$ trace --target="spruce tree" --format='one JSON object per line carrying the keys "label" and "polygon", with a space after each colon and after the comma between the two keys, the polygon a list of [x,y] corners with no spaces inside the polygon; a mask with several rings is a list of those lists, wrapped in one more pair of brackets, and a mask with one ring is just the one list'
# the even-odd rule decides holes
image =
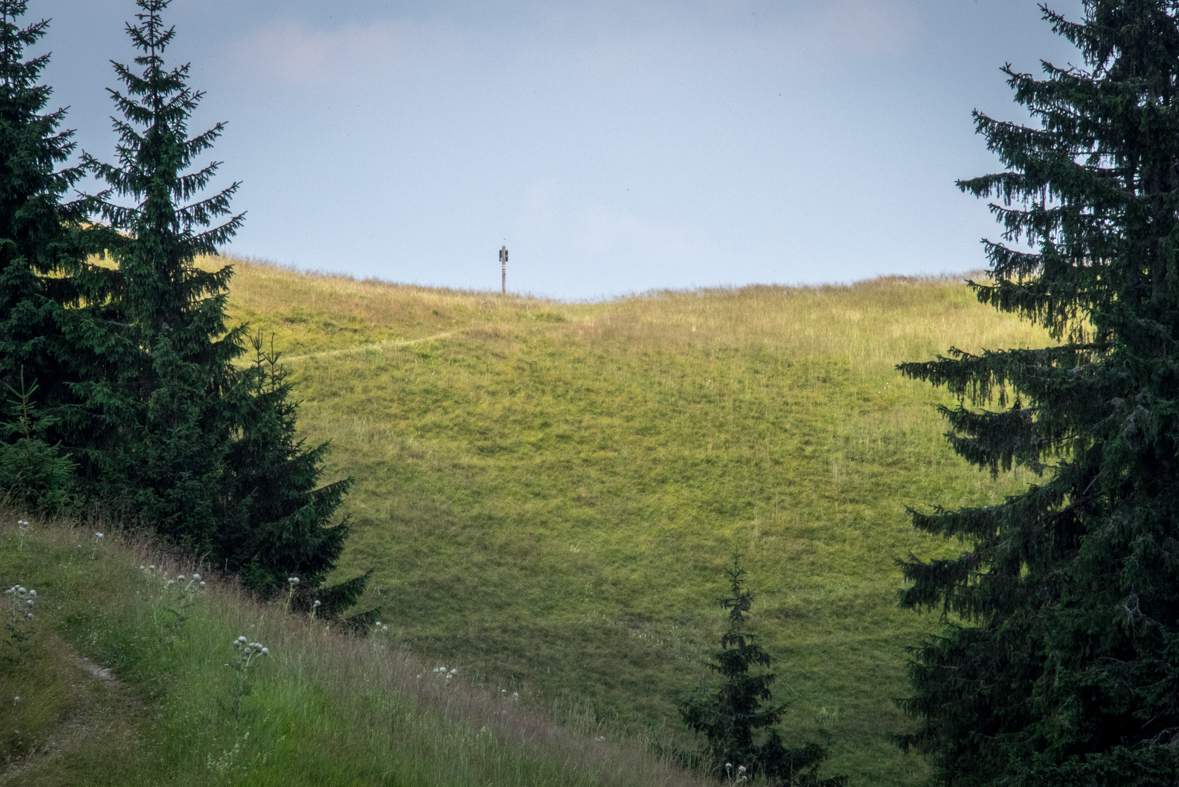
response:
{"label": "spruce tree", "polygon": [[[67,412],[75,397],[67,386],[76,379],[63,333],[63,309],[79,297],[68,274],[85,260],[81,224],[88,206],[86,201],[63,202],[63,198],[84,173],[80,167],[57,168],[67,162],[74,148],[71,131],[59,131],[65,110],[44,112],[52,90],[37,81],[48,60],[48,54],[26,59],[24,52],[44,35],[49,22],[43,20],[21,28],[18,22],[26,12],[27,0],[0,0],[0,391],[36,392],[34,398],[25,402],[36,407],[48,426]],[[47,426],[46,439],[57,440],[58,429]],[[18,427],[11,434],[23,434]]]}
{"label": "spruce tree", "polygon": [[242,354],[241,329],[227,330],[225,313],[230,266],[206,272],[195,265],[197,255],[214,253],[242,223],[242,214],[225,219],[237,182],[210,196],[201,195],[218,170],[218,162],[190,169],[222,132],[223,124],[190,138],[186,123],[203,95],[187,86],[188,65],[167,69],[163,55],[176,34],[160,17],[170,0],[138,0],[137,23],[126,28],[138,52],[134,68],[113,64],[125,91],[109,90],[121,118],[113,120],[119,139],[117,164],[106,164],[86,155],[86,163],[110,186],[111,194],[100,202],[101,215],[118,235],[108,235],[121,280],[114,301],[128,329],[118,331],[124,353],[117,363],[108,363],[91,399],[104,401],[104,412],[112,414],[98,456],[101,495],[128,500],[144,522],[201,553],[215,546],[225,466],[233,425],[234,359]]}
{"label": "spruce tree", "polygon": [[1045,21],[1079,49],[1084,66],[1043,65],[1042,78],[1004,67],[1014,95],[1034,119],[1026,125],[975,114],[977,127],[1006,170],[958,183],[966,193],[997,199],[991,208],[1003,226],[1003,241],[986,243],[990,281],[972,284],[981,302],[1045,326],[1056,343],[1039,349],[990,350],[976,355],[951,348],[947,357],[899,366],[904,375],[943,386],[959,400],[956,407],[941,409],[950,426],[949,442],[960,456],[993,473],[1022,466],[1038,477],[1024,492],[995,505],[912,513],[916,528],[963,541],[964,553],[951,559],[901,563],[910,585],[901,594],[902,606],[940,609],[946,616],[945,631],[911,650],[910,675],[913,694],[901,704],[920,724],[902,743],[930,755],[939,785],[1174,785],[1179,774],[1179,404],[1179,4],[1172,0],[1085,0],[1083,20],[1073,22],[1042,6]]}
{"label": "spruce tree", "polygon": [[296,406],[276,353],[264,353],[258,338],[255,363],[240,369],[233,362],[244,354],[245,325],[227,326],[226,311],[231,265],[210,272],[196,265],[198,255],[211,255],[236,232],[245,214],[231,215],[230,204],[237,182],[210,196],[200,196],[217,173],[217,161],[192,170],[194,162],[222,133],[224,123],[190,138],[186,124],[204,94],[187,87],[188,65],[166,68],[163,55],[176,34],[161,18],[170,0],[136,0],[141,11],[126,29],[139,53],[133,68],[114,64],[125,91],[109,91],[122,118],[113,121],[120,140],[117,164],[105,164],[88,155],[85,161],[111,188],[98,203],[107,224],[103,238],[118,267],[114,274],[96,268],[85,284],[87,319],[78,321],[74,344],[85,349],[85,395],[93,420],[90,462],[91,494],[129,507],[142,522],[241,577],[249,588],[272,593],[287,588],[288,577],[300,577],[301,601],[322,600],[320,614],[334,614],[352,605],[363,591],[367,574],[327,589],[320,587],[342,552],[348,525],[330,526],[351,479],[318,487],[327,444],[308,449],[296,436]]}
{"label": "spruce tree", "polygon": [[55,424],[52,418],[42,416],[34,403],[36,385],[27,385],[23,379],[19,389],[9,387],[8,394],[12,397],[5,403],[10,409],[8,423],[0,423],[0,434],[5,440],[0,442],[0,505],[13,508],[24,514],[57,514],[72,503],[72,493],[74,464],[59,446],[47,443],[46,435]]}
{"label": "spruce tree", "polygon": [[356,603],[365,588],[369,573],[328,588],[320,587],[342,552],[349,530],[347,522],[328,527],[352,482],[351,477],[318,487],[328,443],[308,448],[295,432],[298,403],[291,399],[292,387],[272,341],[268,351],[260,331],[249,339],[255,358],[243,378],[249,389],[239,435],[228,456],[232,475],[227,484],[228,498],[240,512],[240,518],[226,523],[218,536],[218,550],[224,557],[224,567],[241,577],[248,587],[272,592],[286,589],[288,577],[299,576],[300,607],[320,600],[319,615],[335,615]]}
{"label": "spruce tree", "polygon": [[[745,586],[746,571],[740,564],[740,555],[735,554],[731,566],[725,569],[731,595],[718,599],[718,604],[728,611],[728,624],[720,643],[722,648],[703,664],[722,678],[722,685],[714,692],[704,684],[695,695],[681,700],[680,707],[684,723],[695,732],[703,734],[707,741],[706,758],[715,774],[731,781],[742,777],[785,787],[838,787],[847,783],[845,777],[819,779],[816,767],[827,758],[827,751],[816,743],[788,750],[774,727],[785,714],[785,705],[772,705],[772,686],[777,676],[757,668],[769,669],[773,663],[771,657],[745,628],[754,596]],[[759,730],[769,730],[763,737],[758,735]]]}

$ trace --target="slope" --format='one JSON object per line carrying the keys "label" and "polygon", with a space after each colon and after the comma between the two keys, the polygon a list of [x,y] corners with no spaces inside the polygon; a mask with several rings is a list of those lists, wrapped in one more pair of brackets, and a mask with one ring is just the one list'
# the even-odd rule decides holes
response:
{"label": "slope", "polygon": [[720,569],[734,550],[742,553],[757,595],[752,624],[778,661],[778,697],[791,703],[784,731],[789,741],[816,740],[834,748],[829,772],[850,774],[854,784],[915,784],[927,776],[923,761],[901,755],[888,739],[908,726],[891,701],[906,692],[903,649],[938,624],[894,608],[901,577],[893,561],[911,551],[926,558],[955,548],[912,532],[904,506],[991,502],[1029,479],[991,479],[964,466],[943,443],[934,390],[898,378],[895,363],[928,358],[954,344],[966,350],[1044,344],[1043,334],[978,305],[960,280],[890,278],[837,287],[771,287],[652,293],[607,302],[567,304],[533,298],[417,288],[300,273],[239,260],[232,290],[233,315],[272,335],[294,374],[308,440],[333,440],[332,472],[358,478],[346,508],[356,528],[338,574],[376,569],[366,605],[379,605],[399,645],[566,712],[592,712],[620,729],[660,727],[668,745],[685,745],[674,698],[701,679],[699,660],[719,635]]}

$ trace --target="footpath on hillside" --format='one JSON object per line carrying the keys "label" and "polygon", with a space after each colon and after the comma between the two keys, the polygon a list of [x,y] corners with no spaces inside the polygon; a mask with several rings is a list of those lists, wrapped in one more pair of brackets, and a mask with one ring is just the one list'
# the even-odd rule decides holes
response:
{"label": "footpath on hillside", "polygon": [[450,337],[454,331],[447,331],[425,337],[402,340],[387,340],[365,343],[348,347],[289,356],[283,356],[282,361],[296,361],[314,358],[337,356],[351,353],[395,347],[404,347]]}
{"label": "footpath on hillside", "polygon": [[56,761],[81,751],[112,743],[118,751],[128,751],[136,747],[139,727],[146,719],[147,706],[130,685],[120,680],[110,670],[79,654],[59,637],[52,637],[52,649],[59,666],[58,674],[62,682],[56,689],[69,694],[71,701],[66,712],[51,730],[27,749],[20,745],[20,730],[5,731],[15,745],[7,750],[17,749],[20,753],[4,762],[0,775],[0,785],[30,785],[39,783],[43,776],[55,784],[57,780],[51,775]]}

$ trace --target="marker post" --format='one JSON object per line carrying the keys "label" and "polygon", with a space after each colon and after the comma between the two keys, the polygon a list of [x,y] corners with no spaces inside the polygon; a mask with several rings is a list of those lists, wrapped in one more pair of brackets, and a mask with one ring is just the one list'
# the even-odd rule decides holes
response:
{"label": "marker post", "polygon": [[508,251],[505,244],[499,252],[499,257],[501,264],[501,290],[502,294],[506,295],[506,266],[508,259]]}

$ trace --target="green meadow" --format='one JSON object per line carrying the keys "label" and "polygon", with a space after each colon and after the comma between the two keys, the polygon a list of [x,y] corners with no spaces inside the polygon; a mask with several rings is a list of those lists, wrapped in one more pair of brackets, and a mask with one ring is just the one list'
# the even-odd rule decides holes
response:
{"label": "green meadow", "polygon": [[[977,304],[959,279],[888,279],[818,288],[764,287],[651,293],[588,304],[425,288],[302,273],[248,260],[235,260],[230,317],[247,321],[282,351],[302,402],[300,424],[307,442],[332,441],[326,480],[356,478],[344,508],[353,530],[336,579],[373,572],[359,611],[379,608],[381,628],[362,632],[289,612],[284,599],[257,601],[201,562],[105,521],[86,528],[0,512],[0,586],[37,590],[34,620],[19,592],[0,596],[0,785],[610,785],[692,785],[706,782],[676,767],[699,744],[681,726],[676,699],[698,687],[722,629],[723,566],[740,551],[756,596],[751,627],[775,658],[775,699],[789,706],[782,731],[789,745],[818,741],[833,752],[823,774],[847,774],[852,785],[914,785],[929,776],[923,759],[901,754],[890,738],[910,728],[892,700],[906,694],[905,648],[939,627],[939,619],[897,610],[898,557],[949,555],[959,545],[916,534],[905,507],[974,505],[999,500],[1029,479],[975,472],[948,450],[934,405],[950,403],[939,391],[899,378],[894,365],[947,350],[1044,345],[1044,334]],[[269,655],[245,657],[238,636],[267,645]]]}
{"label": "green meadow", "polygon": [[230,314],[272,337],[296,383],[304,435],[310,443],[332,440],[329,476],[357,479],[344,507],[354,529],[337,578],[373,571],[363,608],[378,607],[395,646],[433,663],[455,666],[472,684],[519,693],[524,704],[564,720],[589,718],[615,736],[646,736],[666,751],[694,744],[681,729],[676,699],[705,677],[699,661],[715,648],[721,627],[722,568],[734,551],[742,554],[756,598],[751,625],[776,660],[776,699],[790,705],[782,730],[788,742],[816,741],[833,751],[824,773],[850,775],[852,784],[919,784],[928,774],[921,759],[899,753],[889,739],[909,727],[892,700],[906,694],[905,650],[940,621],[896,609],[900,557],[946,555],[958,546],[917,534],[908,523],[905,507],[976,505],[1002,499],[1029,479],[991,476],[968,467],[948,449],[934,404],[951,402],[935,389],[900,378],[896,363],[930,358],[954,346],[967,350],[1044,345],[1044,333],[978,304],[960,278],[886,278],[844,286],[796,288],[768,286],[643,294],[603,302],[561,303],[530,297],[423,288],[297,272],[236,259]]}
{"label": "green meadow", "polygon": [[108,529],[101,540],[88,529],[34,519],[25,527],[16,516],[0,515],[0,577],[19,586],[0,596],[0,784],[23,787],[242,786],[261,787],[381,785],[447,787],[487,785],[522,787],[642,787],[704,784],[649,754],[649,740],[620,740],[584,713],[562,726],[510,695],[479,689],[457,673],[450,679],[393,647],[383,626],[366,639],[337,632],[324,622],[290,614],[282,599],[260,604],[190,556],[177,555],[137,534]]}

